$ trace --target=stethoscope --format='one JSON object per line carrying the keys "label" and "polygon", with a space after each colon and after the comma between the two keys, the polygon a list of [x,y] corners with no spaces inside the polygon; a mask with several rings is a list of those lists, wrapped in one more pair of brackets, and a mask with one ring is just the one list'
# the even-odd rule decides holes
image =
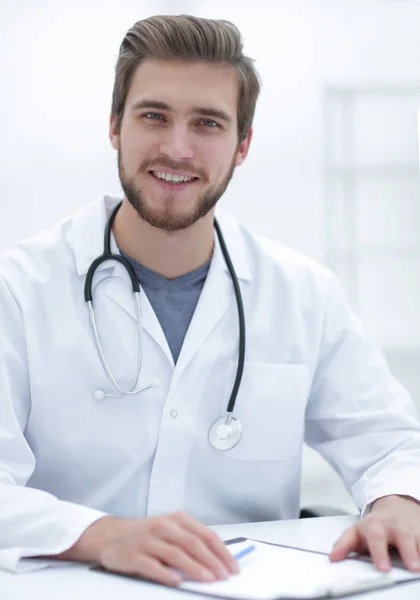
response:
{"label": "stethoscope", "polygon": [[[148,389],[158,387],[161,383],[156,379],[140,389],[136,387],[141,372],[143,356],[143,341],[142,320],[140,300],[140,286],[132,265],[123,256],[111,252],[111,234],[114,221],[122,201],[114,209],[107,220],[104,233],[104,250],[102,255],[95,259],[89,268],[86,277],[84,291],[84,297],[88,306],[90,321],[96,347],[105,371],[117,393],[107,393],[99,389],[95,391],[95,398],[99,400],[136,395]],[[98,332],[93,304],[92,283],[96,269],[104,262],[111,260],[119,262],[126,270],[130,278],[135,305],[136,318],[138,325],[138,348],[137,365],[132,385],[128,390],[120,386],[113,375],[104,354]],[[221,250],[232,280],[237,306],[239,322],[239,343],[238,362],[236,375],[225,415],[217,419],[210,427],[208,437],[211,446],[218,450],[225,451],[233,449],[239,442],[242,436],[242,426],[239,420],[233,416],[236,400],[244,369],[246,334],[243,304],[238,280],[219,225],[215,218],[214,224]]]}

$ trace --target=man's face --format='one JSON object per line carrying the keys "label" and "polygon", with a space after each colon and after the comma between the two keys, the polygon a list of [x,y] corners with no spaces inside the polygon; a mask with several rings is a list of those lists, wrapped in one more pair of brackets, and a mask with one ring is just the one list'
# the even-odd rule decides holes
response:
{"label": "man's face", "polygon": [[121,183],[126,197],[142,218],[151,225],[170,231],[176,231],[190,226],[210,211],[224,192],[232,176],[235,167],[242,163],[247,153],[251,137],[251,130],[244,142],[238,143],[237,122],[238,80],[232,68],[216,66],[205,63],[188,63],[147,59],[137,68],[127,97],[120,132],[116,130],[115,117],[111,116],[110,136],[113,147],[118,150],[118,164]]}

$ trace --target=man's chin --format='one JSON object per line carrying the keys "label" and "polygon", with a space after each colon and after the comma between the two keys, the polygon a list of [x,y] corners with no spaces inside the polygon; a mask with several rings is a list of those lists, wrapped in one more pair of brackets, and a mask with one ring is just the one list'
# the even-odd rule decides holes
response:
{"label": "man's chin", "polygon": [[149,210],[140,207],[138,211],[141,218],[151,226],[167,231],[179,231],[187,228],[193,225],[199,218],[196,212],[184,212],[172,210],[163,211]]}

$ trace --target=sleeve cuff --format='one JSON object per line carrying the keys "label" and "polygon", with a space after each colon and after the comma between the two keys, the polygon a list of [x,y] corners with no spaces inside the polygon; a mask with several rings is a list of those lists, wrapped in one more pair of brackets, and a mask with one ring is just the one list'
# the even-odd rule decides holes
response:
{"label": "sleeve cuff", "polygon": [[416,494],[403,492],[398,492],[392,491],[392,492],[380,494],[366,502],[362,509],[361,513],[360,518],[361,519],[370,514],[373,506],[376,501],[383,498],[390,496],[399,496],[411,499],[419,503],[420,503],[420,493]]}
{"label": "sleeve cuff", "polygon": [[59,554],[70,548],[77,541],[87,528],[102,517],[108,516],[108,514],[94,509],[85,508],[81,514],[75,519],[71,520],[65,535],[60,537],[60,541],[55,544],[45,546],[16,548],[4,549],[0,550],[0,569],[15,573],[23,573],[37,570],[52,566],[54,567],[69,564],[69,561],[47,559],[31,558],[41,555],[54,555]]}

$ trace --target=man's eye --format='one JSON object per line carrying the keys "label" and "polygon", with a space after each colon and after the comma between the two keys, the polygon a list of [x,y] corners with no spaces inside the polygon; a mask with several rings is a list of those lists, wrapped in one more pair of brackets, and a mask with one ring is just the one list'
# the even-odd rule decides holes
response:
{"label": "man's eye", "polygon": [[206,126],[211,127],[216,127],[218,126],[217,122],[214,121],[209,119],[203,119],[199,122]]}
{"label": "man's eye", "polygon": [[154,112],[150,112],[144,115],[147,119],[154,120],[158,120],[162,118],[162,116],[158,113]]}

